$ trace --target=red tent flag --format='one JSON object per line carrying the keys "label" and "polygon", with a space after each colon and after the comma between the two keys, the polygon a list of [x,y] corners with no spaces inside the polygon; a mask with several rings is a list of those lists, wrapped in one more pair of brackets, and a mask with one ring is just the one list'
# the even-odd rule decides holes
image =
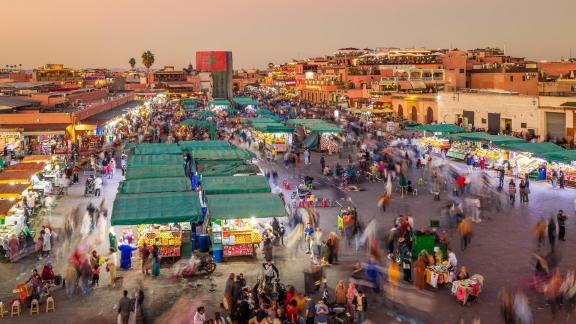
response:
{"label": "red tent flag", "polygon": [[197,70],[202,72],[227,71],[227,52],[223,51],[201,51],[196,53],[196,62]]}

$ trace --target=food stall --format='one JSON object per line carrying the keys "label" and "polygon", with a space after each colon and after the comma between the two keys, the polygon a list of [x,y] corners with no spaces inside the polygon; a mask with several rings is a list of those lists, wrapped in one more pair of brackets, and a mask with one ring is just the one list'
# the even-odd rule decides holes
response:
{"label": "food stall", "polygon": [[518,166],[520,174],[529,174],[546,164],[546,160],[542,156],[547,153],[563,151],[563,148],[555,144],[548,142],[537,143],[525,142],[515,142],[511,143],[505,143],[498,146],[501,148],[509,152],[509,162],[512,167]]}
{"label": "food stall", "polygon": [[341,141],[339,135],[341,131],[338,126],[319,119],[291,119],[286,122],[289,124],[298,126],[297,130],[303,135],[303,145],[308,148],[314,149],[331,154],[335,153],[339,151],[339,144]]}
{"label": "food stall", "polygon": [[271,191],[270,186],[266,177],[259,175],[253,175],[251,176],[214,176],[202,177],[200,181],[201,188],[204,195],[223,194],[250,193],[263,193]]}
{"label": "food stall", "polygon": [[24,137],[22,132],[15,129],[5,129],[0,131],[0,150],[4,150],[6,148],[10,151],[14,150],[17,148],[22,148],[22,144],[24,140]]}
{"label": "food stall", "polygon": [[292,139],[294,127],[284,125],[280,123],[253,123],[250,128],[253,137],[258,141],[263,142],[266,148],[271,151],[275,149],[278,152],[285,152],[289,151],[292,145]]}
{"label": "food stall", "polygon": [[176,134],[179,138],[185,141],[198,140],[203,140],[209,138],[213,140],[216,138],[216,132],[215,125],[213,122],[201,120],[190,119],[186,119],[179,123],[179,127]]}
{"label": "food stall", "polygon": [[185,239],[190,237],[191,223],[202,222],[203,216],[198,196],[193,192],[157,192],[155,193],[125,194],[118,194],[113,205],[111,220],[111,226],[136,226],[137,243],[141,246],[144,242],[158,245],[161,255],[174,258],[187,253],[182,252],[185,245],[190,246],[190,242]]}
{"label": "food stall", "polygon": [[562,151],[558,151],[541,154],[543,155],[541,156],[549,162],[546,166],[546,175],[547,179],[551,179],[553,170],[564,172],[565,178],[565,185],[571,187],[576,187],[576,150],[564,150]]}
{"label": "food stall", "polygon": [[524,142],[522,139],[510,136],[500,136],[492,135],[485,133],[477,132],[475,133],[465,133],[453,134],[454,143],[452,141],[451,147],[447,154],[448,157],[459,159],[464,159],[467,154],[473,154],[480,157],[484,157],[487,161],[487,165],[495,165],[497,160],[508,160],[508,152],[500,148],[498,146],[507,143]]}
{"label": "food stall", "polygon": [[231,102],[225,99],[213,99],[208,102],[211,111],[215,112],[220,111],[222,111],[227,108],[231,107]]}
{"label": "food stall", "polygon": [[259,244],[262,240],[260,229],[262,224],[270,221],[275,217],[281,218],[287,215],[285,207],[279,196],[271,193],[247,193],[239,194],[207,195],[206,198],[212,238],[212,245],[214,260],[221,263],[223,257],[229,257],[250,255],[254,255],[255,251],[255,245]]}
{"label": "food stall", "polygon": [[24,163],[47,163],[51,161],[52,161],[51,156],[52,155],[29,155],[25,157],[24,157],[21,162]]}
{"label": "food stall", "polygon": [[209,150],[196,150],[192,152],[192,158],[195,164],[195,167],[198,172],[202,173],[202,169],[210,165],[223,164],[237,164],[241,162],[251,160],[255,155],[250,150],[245,149],[232,146],[228,148],[217,148]]}

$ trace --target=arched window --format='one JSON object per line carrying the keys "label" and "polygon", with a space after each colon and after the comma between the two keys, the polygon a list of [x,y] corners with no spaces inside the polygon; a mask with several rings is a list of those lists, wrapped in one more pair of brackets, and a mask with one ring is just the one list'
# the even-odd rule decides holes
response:
{"label": "arched window", "polygon": [[426,123],[429,124],[433,123],[434,119],[433,109],[430,107],[427,108],[426,117]]}
{"label": "arched window", "polygon": [[417,110],[415,106],[412,106],[411,117],[412,121],[417,122]]}
{"label": "arched window", "polygon": [[398,116],[399,118],[403,118],[403,109],[402,105],[399,104],[398,107]]}

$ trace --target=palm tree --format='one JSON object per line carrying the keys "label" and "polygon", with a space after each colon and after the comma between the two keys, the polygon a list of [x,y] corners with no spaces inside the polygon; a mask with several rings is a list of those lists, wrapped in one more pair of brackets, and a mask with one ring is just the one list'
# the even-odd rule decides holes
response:
{"label": "palm tree", "polygon": [[135,58],[131,57],[133,58],[130,58],[128,63],[130,64],[132,70],[134,70],[135,64],[136,66],[136,62]]}
{"label": "palm tree", "polygon": [[150,68],[153,64],[155,60],[155,56],[149,49],[142,54],[142,64],[146,67],[147,71],[146,78],[147,84],[148,82],[148,77],[150,69]]}

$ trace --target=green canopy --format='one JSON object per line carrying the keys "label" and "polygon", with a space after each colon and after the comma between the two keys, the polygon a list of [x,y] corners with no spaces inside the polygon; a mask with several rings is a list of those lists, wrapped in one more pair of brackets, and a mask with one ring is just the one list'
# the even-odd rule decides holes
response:
{"label": "green canopy", "polygon": [[245,117],[244,122],[251,124],[264,123],[274,123],[277,121],[273,118],[269,117],[263,117],[259,118],[246,118]]}
{"label": "green canopy", "polygon": [[187,120],[180,121],[180,125],[189,126],[193,126],[206,128],[211,129],[209,128],[214,128],[214,123],[213,123],[209,121],[200,120],[190,119],[185,119]]}
{"label": "green canopy", "polygon": [[199,222],[203,219],[200,203],[197,195],[193,192],[170,192],[168,193],[121,194],[116,196],[113,206],[111,218],[111,222],[112,226],[119,225],[161,224],[189,222]]}
{"label": "green canopy", "polygon": [[160,143],[150,143],[146,144],[139,144],[135,145],[133,149],[133,153],[137,155],[149,155],[172,154],[182,154],[181,149],[176,144]]}
{"label": "green canopy", "polygon": [[459,133],[464,132],[464,129],[454,124],[432,124],[428,125],[419,125],[407,127],[407,129],[411,129],[421,131],[425,131],[437,133]]}
{"label": "green canopy", "polygon": [[231,106],[231,105],[230,101],[223,99],[213,99],[209,101],[209,104],[212,106]]}
{"label": "green canopy", "polygon": [[184,105],[187,106],[197,106],[198,102],[198,99],[194,98],[190,98],[188,99],[184,99],[180,102]]}
{"label": "green canopy", "polygon": [[128,157],[127,164],[128,168],[132,167],[147,166],[154,166],[177,165],[183,165],[183,159],[181,155],[131,155]]}
{"label": "green canopy", "polygon": [[303,126],[306,130],[311,132],[326,133],[339,133],[340,130],[339,126],[330,123],[320,119],[291,119],[286,122],[290,124]]}
{"label": "green canopy", "polygon": [[167,165],[165,166],[146,166],[136,167],[132,166],[127,169],[126,180],[140,179],[161,178],[185,177],[184,169],[183,165]]}
{"label": "green canopy", "polygon": [[118,194],[129,194],[152,193],[175,192],[191,191],[191,183],[189,179],[185,177],[178,177],[176,178],[164,178],[142,179],[129,180],[121,182],[118,188]]}
{"label": "green canopy", "polygon": [[213,176],[224,176],[243,175],[256,174],[260,172],[257,166],[252,164],[238,163],[232,163],[230,164],[225,164],[209,165],[203,168],[200,172],[203,178]]}
{"label": "green canopy", "polygon": [[293,126],[287,126],[283,124],[279,123],[254,123],[256,124],[252,124],[251,128],[258,131],[265,133],[291,133],[295,130]]}
{"label": "green canopy", "polygon": [[258,109],[260,110],[256,110],[255,114],[258,115],[273,115],[273,111],[272,113],[270,110],[264,109]]}
{"label": "green canopy", "polygon": [[252,98],[248,97],[233,97],[232,101],[238,105],[259,105],[260,103],[260,102]]}
{"label": "green canopy", "polygon": [[216,116],[216,113],[212,111],[206,110],[202,111],[201,111],[196,115],[200,118],[206,119],[207,118]]}
{"label": "green canopy", "polygon": [[500,145],[501,148],[509,151],[526,152],[538,155],[546,153],[553,152],[562,151],[563,148],[553,143],[547,142],[538,143],[524,142],[511,142]]}
{"label": "green canopy", "polygon": [[191,152],[195,150],[214,149],[222,149],[233,148],[226,141],[216,140],[211,140],[209,141],[180,141],[178,144],[183,151]]}
{"label": "green canopy", "polygon": [[225,219],[248,218],[261,218],[282,217],[286,217],[286,210],[279,196],[271,193],[253,193],[251,194],[212,195],[207,195],[207,204],[211,219]]}
{"label": "green canopy", "polygon": [[234,115],[238,113],[239,113],[239,111],[233,108],[229,107],[225,109],[224,108],[224,112],[225,112],[229,115]]}
{"label": "green canopy", "polygon": [[554,162],[568,164],[572,164],[572,162],[576,161],[576,150],[564,150],[562,151],[550,152],[542,154],[543,158],[550,162]]}
{"label": "green canopy", "polygon": [[480,141],[491,142],[496,145],[501,144],[515,142],[524,142],[522,139],[511,136],[501,135],[503,136],[493,135],[482,132],[474,132],[470,133],[463,133],[455,134],[458,139],[463,140],[476,141]]}
{"label": "green canopy", "polygon": [[209,150],[197,150],[192,152],[192,156],[197,164],[216,164],[224,162],[244,161],[253,158],[255,155],[248,150],[240,148],[234,149],[215,149]]}
{"label": "green canopy", "polygon": [[267,179],[263,176],[253,175],[255,176],[228,176],[206,177],[202,177],[201,186],[204,193],[208,195],[215,194],[226,194],[249,193],[257,193],[270,192],[271,190]]}
{"label": "green canopy", "polygon": [[193,113],[198,111],[198,109],[196,108],[188,108],[184,109],[184,112],[189,113]]}

